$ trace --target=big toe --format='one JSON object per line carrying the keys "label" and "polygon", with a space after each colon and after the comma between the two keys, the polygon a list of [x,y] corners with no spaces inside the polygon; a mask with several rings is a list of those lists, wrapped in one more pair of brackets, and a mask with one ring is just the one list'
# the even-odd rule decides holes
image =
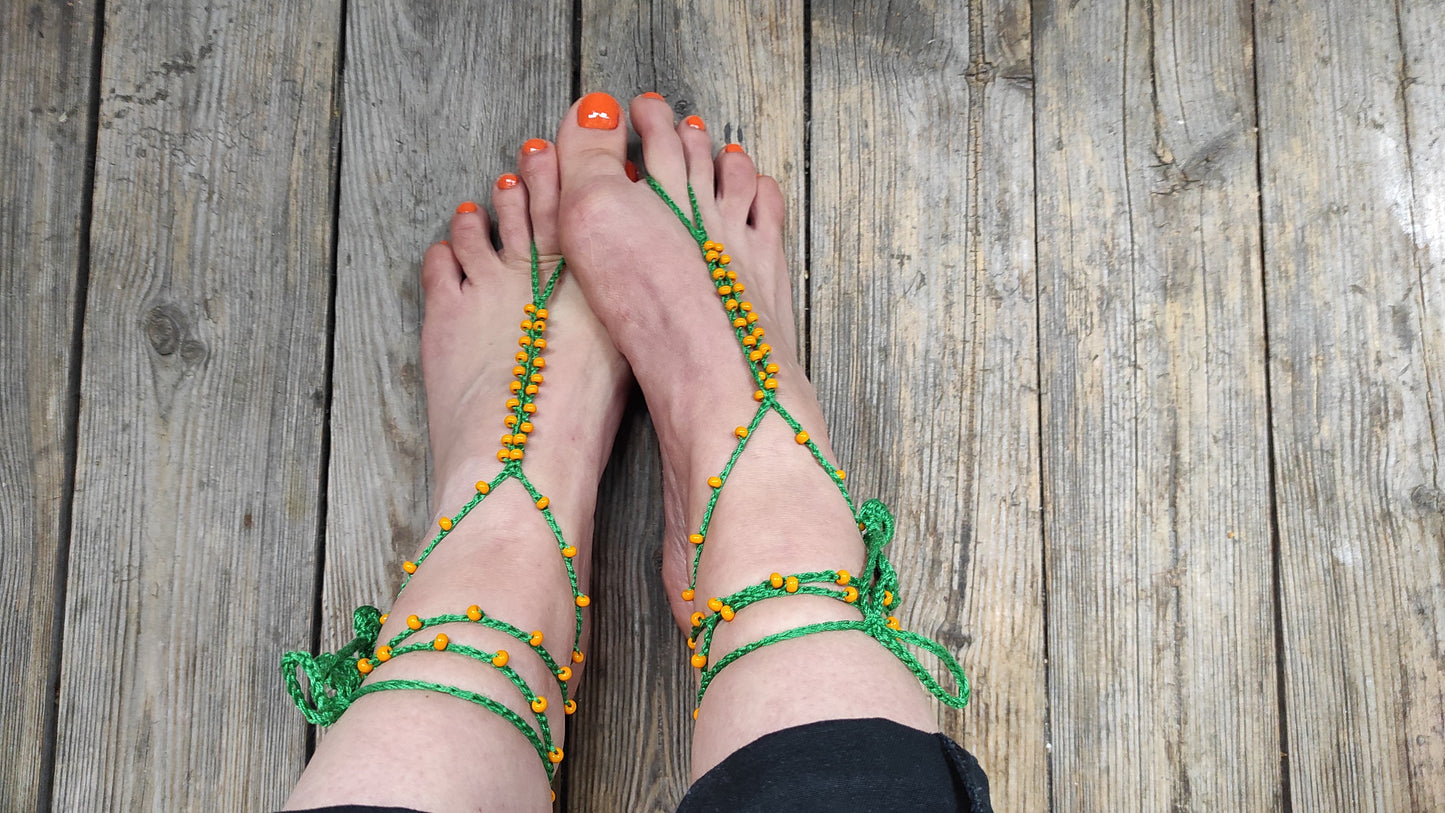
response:
{"label": "big toe", "polygon": [[561,173],[561,183],[564,196],[577,187],[599,178],[627,179],[624,167],[626,143],[626,130],[622,125],[622,110],[616,99],[606,93],[594,92],[583,97],[575,103],[560,125],[557,138],[558,161]]}

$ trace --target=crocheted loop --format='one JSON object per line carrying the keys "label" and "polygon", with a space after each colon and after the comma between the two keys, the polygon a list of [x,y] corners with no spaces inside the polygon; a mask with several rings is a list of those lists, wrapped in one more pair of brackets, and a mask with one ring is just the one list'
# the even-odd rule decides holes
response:
{"label": "crocheted loop", "polygon": [[[363,677],[356,668],[356,662],[373,649],[380,630],[380,610],[364,604],[354,611],[353,620],[355,636],[351,642],[334,653],[325,653],[316,658],[305,652],[287,652],[282,655],[280,666],[287,691],[308,722],[317,725],[331,725],[347,710],[355,698]],[[300,674],[306,674],[307,688],[301,687]]]}

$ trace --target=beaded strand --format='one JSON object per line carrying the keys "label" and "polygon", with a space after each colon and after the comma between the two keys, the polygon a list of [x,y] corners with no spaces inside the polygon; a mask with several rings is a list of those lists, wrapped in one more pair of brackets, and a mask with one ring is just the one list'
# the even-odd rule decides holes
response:
{"label": "beaded strand", "polygon": [[[732,471],[759,425],[770,413],[778,415],[792,430],[796,444],[804,446],[830,478],[856,519],[868,552],[867,565],[857,579],[845,570],[803,573],[787,576],[774,572],[769,579],[726,596],[711,597],[705,602],[710,613],[693,612],[688,642],[691,665],[701,672],[693,715],[697,720],[704,694],[716,675],[732,662],[759,648],[819,632],[857,629],[869,635],[898,657],[935,697],[950,707],[961,708],[967,704],[971,686],[956,659],[940,644],[920,634],[902,629],[897,617],[890,613],[898,600],[897,574],[882,551],[892,539],[895,521],[882,502],[870,499],[858,508],[845,484],[846,471],[828,460],[806,430],[778,400],[777,364],[770,361],[771,347],[762,340],[767,336],[751,303],[738,297],[746,291],[721,243],[708,238],[694,191],[689,183],[690,219],[652,177],[646,182],[678,218],[700,248],[710,278],[748,366],[758,407],[749,423],[732,430],[737,443],[723,468],[706,480],[710,491],[698,530],[688,536],[694,548],[688,586],[680,596],[685,601],[694,601],[699,567],[716,504]],[[859,608],[862,619],[814,623],[772,634],[733,650],[715,662],[709,662],[709,648],[718,623],[730,623],[740,611],[762,600],[797,594],[825,596]],[[953,678],[956,689],[951,693],[922,665],[909,647],[926,650],[936,656]]]}

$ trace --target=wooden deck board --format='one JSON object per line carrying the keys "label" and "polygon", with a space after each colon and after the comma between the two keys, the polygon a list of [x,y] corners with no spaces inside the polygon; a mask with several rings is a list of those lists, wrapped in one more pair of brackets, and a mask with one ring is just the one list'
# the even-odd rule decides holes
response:
{"label": "wooden deck board", "polygon": [[1045,523],[1048,543],[1050,694],[1056,810],[1276,809],[1281,805],[1276,704],[1265,368],[1248,3],[1096,3],[1054,8],[1035,21],[1041,372]]}
{"label": "wooden deck board", "polygon": [[[484,199],[524,138],[549,134],[575,91],[663,92],[678,112],[704,115],[716,142],[740,141],[785,191],[797,310],[811,369],[856,495],[885,497],[897,515],[904,624],[942,637],[974,677],[974,705],[939,717],[990,769],[998,809],[1437,809],[1445,806],[1445,282],[1439,245],[1445,237],[1445,0],[1018,4],[997,0],[832,4],[591,0],[472,14],[462,0],[155,4],[113,0],[97,27],[92,3],[19,6],[0,14],[0,278],[5,284],[0,529],[11,565],[0,578],[0,636],[27,665],[1,681],[4,809],[264,809],[279,803],[305,760],[305,729],[275,677],[280,651],[345,640],[352,606],[387,601],[430,513],[417,263],[460,199]],[[686,786],[692,685],[657,577],[663,533],[656,442],[640,398],[633,398],[599,499],[592,646],[560,792],[565,810],[671,810]],[[57,578],[65,578],[63,648],[52,653]],[[88,158],[95,163],[89,243],[81,231]],[[77,302],[85,303],[81,357],[72,359]],[[99,120],[89,120],[93,71],[100,71]]]}
{"label": "wooden deck board", "polygon": [[942,5],[931,13],[901,14],[889,3],[815,4],[812,32],[811,326],[813,377],[856,498],[883,497],[899,521],[890,556],[900,571],[903,624],[943,641],[960,659],[978,695],[968,710],[942,714],[945,730],[975,752],[1008,809],[1040,810],[1048,804],[1046,748],[1034,275],[1029,16],[989,3]]}
{"label": "wooden deck board", "polygon": [[0,17],[0,180],[0,287],[6,299],[0,339],[0,401],[4,406],[4,428],[0,430],[0,540],[4,540],[7,564],[0,572],[0,636],[12,661],[0,678],[0,707],[8,711],[0,730],[0,787],[5,789],[3,805],[15,810],[32,810],[41,805],[47,720],[55,711],[49,699],[56,679],[53,649],[59,567],[66,525],[71,462],[68,452],[74,439],[72,348],[84,239],[85,185],[91,123],[93,3],[7,6]]}
{"label": "wooden deck board", "polygon": [[53,805],[60,810],[267,808],[280,804],[303,756],[304,732],[277,679],[276,656],[310,637],[305,597],[312,593],[318,516],[331,232],[333,90],[340,9],[337,3],[240,4],[218,14],[207,2],[147,3],[107,2],[82,381],[73,535],[71,539]]}
{"label": "wooden deck board", "polygon": [[1262,8],[1258,42],[1265,254],[1269,300],[1271,382],[1277,467],[1285,689],[1291,794],[1297,809],[1432,810],[1445,807],[1445,525],[1441,487],[1445,445],[1441,376],[1445,363],[1439,242],[1445,230],[1440,204],[1441,40],[1445,3],[1421,2],[1403,19],[1395,6],[1330,2]]}

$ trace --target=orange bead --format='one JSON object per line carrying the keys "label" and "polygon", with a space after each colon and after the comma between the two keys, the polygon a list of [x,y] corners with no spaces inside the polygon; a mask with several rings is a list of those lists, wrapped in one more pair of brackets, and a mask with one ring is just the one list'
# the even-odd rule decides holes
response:
{"label": "orange bead", "polygon": [[731,311],[736,310],[738,304],[736,300],[732,299],[728,299],[724,301],[724,305],[726,310]]}
{"label": "orange bead", "polygon": [[725,604],[719,612],[720,615],[725,622],[731,622],[735,616],[735,612],[731,606],[726,606]]}
{"label": "orange bead", "polygon": [[856,588],[851,586],[845,587],[844,596],[845,603],[854,603],[858,598],[858,592]]}
{"label": "orange bead", "polygon": [[700,709],[695,707],[692,712],[692,716],[694,720],[698,719]]}
{"label": "orange bead", "polygon": [[541,645],[544,637],[543,633],[540,631],[533,631],[529,638],[529,644],[534,647]]}
{"label": "orange bead", "polygon": [[585,660],[585,656],[582,652],[573,650],[571,657],[572,662],[580,664]]}
{"label": "orange bead", "polygon": [[750,361],[756,362],[762,359],[763,353],[759,350],[754,349],[750,352],[748,356]]}
{"label": "orange bead", "polygon": [[740,426],[734,429],[734,434],[740,439],[748,437],[749,431],[745,426]]}
{"label": "orange bead", "polygon": [[764,388],[768,390],[776,390],[778,385],[776,379],[768,378],[764,383]]}
{"label": "orange bead", "polygon": [[732,258],[726,254],[721,254],[717,259],[718,263],[722,265],[726,265],[730,263]]}
{"label": "orange bead", "polygon": [[509,661],[509,653],[505,650],[498,650],[494,655],[491,662],[496,667],[500,668],[506,666]]}
{"label": "orange bead", "polygon": [[847,475],[845,471],[841,469],[835,470],[835,474],[839,480],[845,480]]}
{"label": "orange bead", "polygon": [[514,358],[518,362],[525,362],[528,357],[528,353],[524,351],[520,351],[515,354]]}
{"label": "orange bead", "polygon": [[723,285],[717,288],[718,293],[725,296],[732,293],[732,286],[728,285]]}
{"label": "orange bead", "polygon": [[485,495],[489,493],[491,489],[490,485],[485,481],[477,481],[475,488],[479,494]]}
{"label": "orange bead", "polygon": [[533,326],[533,322],[529,319],[525,319],[520,322],[520,328],[524,330],[530,330]]}
{"label": "orange bead", "polygon": [[449,643],[449,639],[447,635],[443,634],[438,634],[433,641],[433,648],[437,651],[445,651]]}
{"label": "orange bead", "polygon": [[377,649],[375,655],[376,659],[381,662],[385,662],[390,660],[392,656],[392,650],[390,646],[382,646]]}
{"label": "orange bead", "polygon": [[576,606],[586,608],[590,603],[590,598],[586,595],[578,595],[575,600]]}
{"label": "orange bead", "polygon": [[508,452],[509,460],[521,460],[524,456],[524,451],[521,449],[513,449]]}
{"label": "orange bead", "polygon": [[386,624],[390,614],[382,614],[379,619],[379,623],[383,625]]}
{"label": "orange bead", "polygon": [[774,374],[778,373],[780,369],[778,365],[773,363],[769,363],[765,368],[765,372],[770,374]]}
{"label": "orange bead", "polygon": [[527,422],[522,422],[519,428],[521,432],[526,433],[531,433],[534,429],[533,423]]}
{"label": "orange bead", "polygon": [[573,546],[567,545],[569,546],[564,546],[561,552],[565,558],[573,558],[577,553],[577,549]]}
{"label": "orange bead", "polygon": [[543,357],[539,356],[534,358],[532,362],[533,366],[539,369],[546,367],[546,361]]}
{"label": "orange bead", "polygon": [[537,309],[535,305],[529,303],[525,304],[523,309],[525,313],[530,314],[535,313]]}
{"label": "orange bead", "polygon": [[438,519],[439,527],[444,531],[450,531],[454,525],[453,520],[449,517],[444,516]]}
{"label": "orange bead", "polygon": [[705,667],[707,662],[707,656],[701,653],[696,653],[690,657],[691,665],[696,668],[701,669]]}
{"label": "orange bead", "polygon": [[733,320],[733,327],[738,328],[745,327],[747,323],[745,317],[738,317]]}
{"label": "orange bead", "polygon": [[694,612],[690,618],[691,626],[694,627],[698,627],[702,625],[704,618],[703,612]]}
{"label": "orange bead", "polygon": [[707,250],[704,255],[705,260],[710,263],[718,259],[720,255],[718,251],[714,250]]}
{"label": "orange bead", "polygon": [[[745,312],[749,313],[753,310],[753,306],[751,302],[747,301],[740,301],[740,309]],[[741,290],[741,285],[735,287],[739,290]]]}
{"label": "orange bead", "polygon": [[550,498],[543,496],[536,500],[535,506],[540,510],[545,509],[550,505]]}
{"label": "orange bead", "polygon": [[539,373],[534,373],[529,376],[529,381],[535,384],[543,383],[544,379],[543,375]]}
{"label": "orange bead", "polygon": [[722,609],[723,604],[720,598],[716,597],[712,597],[707,600],[706,604],[709,609],[714,612],[717,612]]}
{"label": "orange bead", "polygon": [[699,533],[694,533],[689,535],[689,542],[695,545],[701,545],[704,541],[704,536]]}
{"label": "orange bead", "polygon": [[747,336],[742,340],[742,344],[746,347],[752,347],[756,345],[757,341],[756,337],[751,336]]}
{"label": "orange bead", "polygon": [[547,344],[546,340],[542,338],[537,338],[534,343],[534,345],[538,350],[542,350],[546,348]]}
{"label": "orange bead", "polygon": [[536,318],[542,319],[546,320],[549,316],[549,311],[545,308],[541,308],[536,311]]}
{"label": "orange bead", "polygon": [[479,605],[470,605],[466,611],[466,614],[469,619],[474,622],[480,621],[483,615]]}
{"label": "orange bead", "polygon": [[748,323],[752,324],[758,321],[758,317],[756,313],[748,313],[746,318]]}
{"label": "orange bead", "polygon": [[563,682],[569,681],[573,675],[573,670],[567,666],[562,666],[557,669],[556,675],[559,680]]}
{"label": "orange bead", "polygon": [[895,598],[891,591],[885,590],[884,595],[883,603],[885,607],[890,607],[894,602]]}
{"label": "orange bead", "polygon": [[539,333],[544,332],[546,328],[546,322],[542,321],[536,321],[533,325],[533,330]]}
{"label": "orange bead", "polygon": [[417,565],[411,561],[404,561],[402,567],[405,572],[409,574],[414,574],[417,569]]}
{"label": "orange bead", "polygon": [[548,759],[550,763],[557,764],[563,760],[564,756],[562,749],[554,747],[548,753]]}
{"label": "orange bead", "polygon": [[506,462],[509,458],[509,454],[507,449],[502,449],[497,452],[497,458],[499,461]]}
{"label": "orange bead", "polygon": [[753,395],[754,400],[759,402],[763,401],[766,396],[764,390],[757,390]]}
{"label": "orange bead", "polygon": [[410,615],[406,622],[409,629],[416,630],[420,630],[422,626],[422,622],[417,615]]}
{"label": "orange bead", "polygon": [[795,436],[795,440],[799,445],[806,444],[810,436],[806,431],[800,431]]}
{"label": "orange bead", "polygon": [[575,713],[577,708],[577,703],[570,699],[564,702],[564,713],[567,715],[571,715]]}
{"label": "orange bead", "polygon": [[696,643],[694,638],[689,637],[687,641],[688,648],[691,650],[695,649]]}
{"label": "orange bead", "polygon": [[709,486],[715,489],[722,487],[723,482],[721,478],[717,476],[711,476],[707,481]]}
{"label": "orange bead", "polygon": [[735,293],[743,293],[745,289],[743,283],[735,283],[733,287]]}
{"label": "orange bead", "polygon": [[548,704],[546,698],[539,696],[532,700],[530,704],[531,709],[536,713],[540,713],[545,712]]}
{"label": "orange bead", "polygon": [[715,280],[722,280],[725,276],[724,270],[720,268],[715,270],[712,274],[712,278]]}
{"label": "orange bead", "polygon": [[359,660],[357,663],[357,668],[360,673],[364,675],[371,673],[374,667],[368,660]]}
{"label": "orange bead", "polygon": [[539,391],[539,387],[534,384],[529,384],[524,388],[524,393],[529,396],[537,394]]}
{"label": "orange bead", "polygon": [[519,338],[518,343],[520,346],[525,347],[532,346],[533,340],[528,336],[523,336]]}
{"label": "orange bead", "polygon": [[785,591],[788,593],[796,593],[799,588],[799,580],[794,576],[789,576],[785,581]]}
{"label": "orange bead", "polygon": [[900,623],[897,618],[893,616],[889,616],[887,619],[886,624],[889,628],[897,630],[900,629]]}
{"label": "orange bead", "polygon": [[520,365],[516,365],[512,370],[512,374],[519,377],[525,374],[526,368]]}
{"label": "orange bead", "polygon": [[694,599],[695,593],[694,589],[688,588],[682,591],[681,596],[682,600],[687,601],[691,601]]}
{"label": "orange bead", "polygon": [[834,582],[840,586],[845,586],[849,584],[851,580],[851,574],[846,570],[838,570],[836,580]]}
{"label": "orange bead", "polygon": [[535,404],[530,403],[523,406],[523,411],[526,413],[531,414],[535,413],[537,409]]}
{"label": "orange bead", "polygon": [[510,381],[508,387],[509,387],[509,391],[515,394],[521,391],[522,385],[520,381]]}
{"label": "orange bead", "polygon": [[507,400],[505,405],[509,409],[514,409],[520,404],[520,400],[514,397]]}
{"label": "orange bead", "polygon": [[504,417],[504,425],[510,428],[514,427],[517,423],[517,419],[515,415],[509,414]]}

